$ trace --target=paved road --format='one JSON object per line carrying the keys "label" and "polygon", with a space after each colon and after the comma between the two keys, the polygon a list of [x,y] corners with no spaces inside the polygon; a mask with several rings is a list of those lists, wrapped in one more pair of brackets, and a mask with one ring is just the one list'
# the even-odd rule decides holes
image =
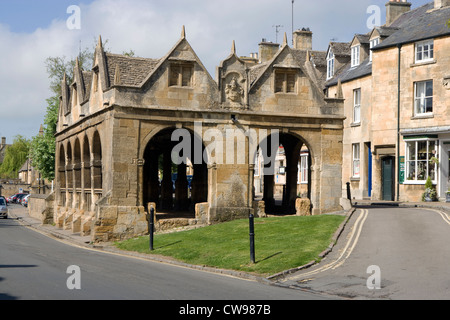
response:
{"label": "paved road", "polygon": [[[432,210],[388,207],[378,208],[360,208],[355,211],[338,245],[329,256],[324,259],[318,266],[295,274],[281,282],[286,285],[290,285],[319,292],[325,292],[343,297],[361,299],[450,299],[450,220],[448,215]],[[376,278],[379,274],[381,289],[376,289],[377,285]],[[372,265],[377,268],[368,270]]]}
{"label": "paved road", "polygon": [[[0,299],[53,300],[79,299],[90,300],[126,300],[130,299],[137,300],[250,300],[283,300],[326,299],[323,295],[314,294],[230,277],[159,263],[95,251],[68,245],[26,228],[14,219],[0,220]],[[67,281],[72,274],[67,274],[67,268],[72,265],[78,265],[81,270],[81,290],[68,290]],[[19,209],[9,206],[13,211]]]}

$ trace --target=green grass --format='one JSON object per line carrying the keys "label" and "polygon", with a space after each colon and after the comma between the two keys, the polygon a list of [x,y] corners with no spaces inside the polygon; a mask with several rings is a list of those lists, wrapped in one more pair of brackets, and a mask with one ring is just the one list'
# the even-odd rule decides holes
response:
{"label": "green grass", "polygon": [[295,216],[255,219],[255,243],[256,263],[252,264],[250,260],[248,219],[239,220],[183,232],[166,234],[156,234],[154,238],[154,251],[149,251],[149,237],[147,236],[116,243],[117,247],[123,250],[166,256],[186,263],[254,273],[266,276],[297,267],[318,259],[318,255],[328,247],[336,230],[346,217],[335,215],[323,215],[321,216],[299,217]]}

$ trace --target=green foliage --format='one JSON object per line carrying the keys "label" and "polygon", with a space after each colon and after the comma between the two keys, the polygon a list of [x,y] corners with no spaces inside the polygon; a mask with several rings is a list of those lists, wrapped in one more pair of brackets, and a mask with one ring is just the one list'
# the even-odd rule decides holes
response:
{"label": "green foliage", "polygon": [[433,186],[432,182],[431,177],[428,177],[425,184],[425,189],[432,189],[433,187]]}
{"label": "green foliage", "polygon": [[[61,94],[61,85],[64,75],[66,75],[67,83],[73,82],[73,72],[77,59],[80,67],[84,70],[90,70],[92,67],[95,50],[86,48],[77,57],[69,60],[65,57],[50,57],[46,59],[45,63],[50,81],[50,88],[54,95],[46,100],[47,104],[47,112],[44,119],[44,130],[43,135],[38,135],[32,138],[30,146],[30,156],[33,166],[41,173],[42,177],[48,180],[53,180],[55,176],[55,153],[56,149],[55,136],[58,119],[59,105],[59,98]],[[130,55],[135,53],[130,51]],[[103,46],[108,42],[106,41]]]}
{"label": "green foliage", "polygon": [[18,178],[18,171],[26,161],[28,158],[30,143],[27,139],[20,135],[17,135],[14,139],[13,144],[6,149],[6,151],[3,163],[0,166],[0,177],[6,179],[14,179]]}

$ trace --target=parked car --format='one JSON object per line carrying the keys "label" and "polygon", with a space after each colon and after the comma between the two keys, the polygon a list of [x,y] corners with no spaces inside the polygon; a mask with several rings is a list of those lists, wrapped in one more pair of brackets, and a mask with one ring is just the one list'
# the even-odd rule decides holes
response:
{"label": "parked car", "polygon": [[28,194],[22,193],[18,193],[16,196],[15,200],[14,198],[14,203],[20,204],[23,197],[24,197]]}
{"label": "parked car", "polygon": [[27,196],[26,194],[26,196],[22,198],[21,202],[22,206],[27,207],[28,207],[28,202],[30,195],[29,193]]}
{"label": "parked car", "polygon": [[0,197],[0,217],[7,219],[8,217],[8,213],[7,202],[5,198],[4,197]]}

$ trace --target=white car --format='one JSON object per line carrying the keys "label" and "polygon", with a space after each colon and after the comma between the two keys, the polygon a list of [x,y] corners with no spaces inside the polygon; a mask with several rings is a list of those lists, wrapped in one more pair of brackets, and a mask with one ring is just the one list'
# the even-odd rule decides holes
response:
{"label": "white car", "polygon": [[4,217],[2,218],[7,219],[8,217],[8,211],[6,199],[4,197],[0,197],[0,217]]}

